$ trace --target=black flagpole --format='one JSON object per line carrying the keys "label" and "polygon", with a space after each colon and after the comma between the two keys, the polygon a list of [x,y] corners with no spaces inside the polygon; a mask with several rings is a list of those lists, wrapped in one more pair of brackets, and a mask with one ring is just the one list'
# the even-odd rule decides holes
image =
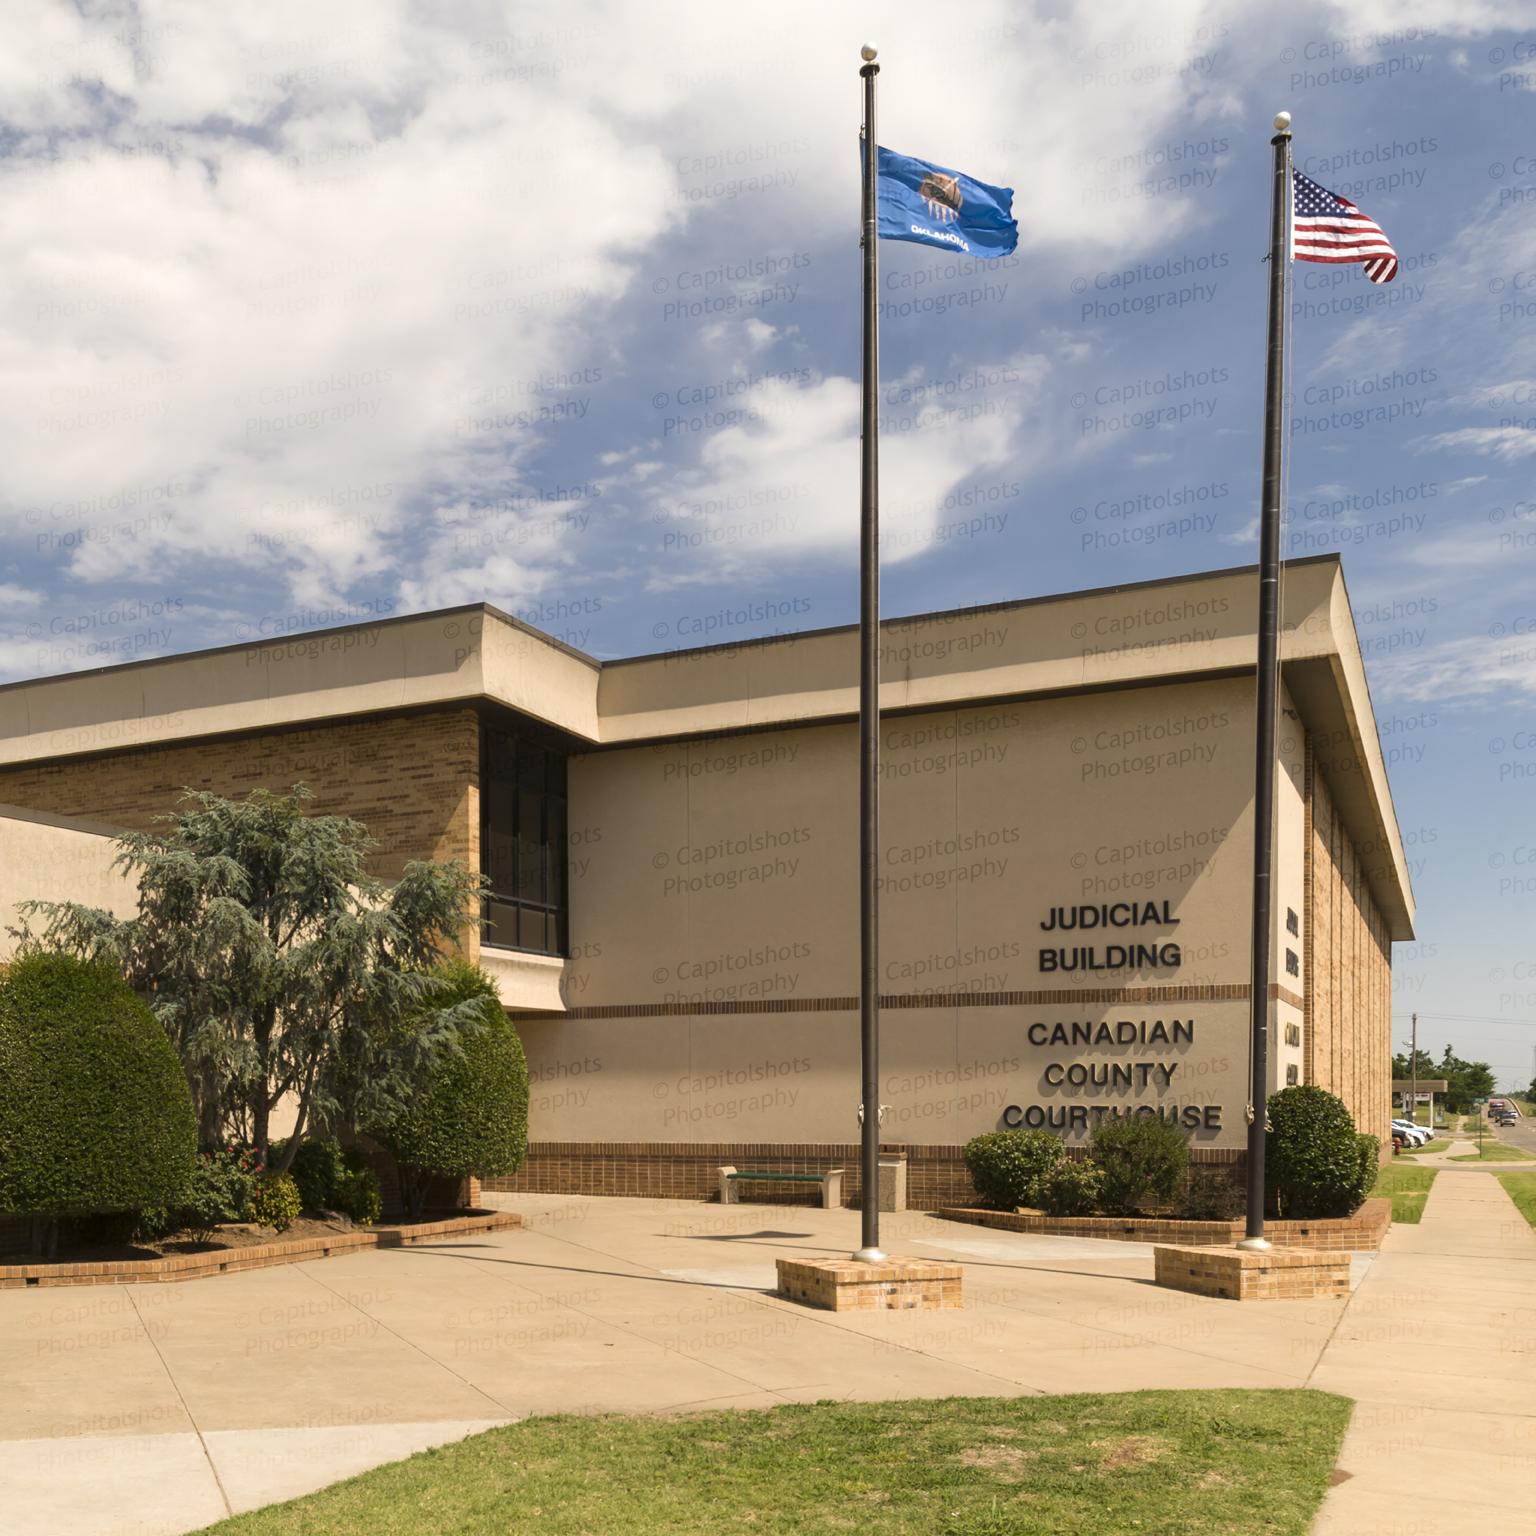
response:
{"label": "black flagpole", "polygon": [[874,46],[862,48],[864,93],[862,221],[863,276],[863,317],[860,566],[860,669],[859,698],[860,773],[861,1115],[861,1181],[862,1225],[861,1248],[852,1256],[861,1262],[878,1263],[886,1257],[879,1247],[879,983],[877,882],[878,869],[879,627],[878,441],[877,436],[878,342],[877,318],[878,280],[876,80],[879,70]]}
{"label": "black flagpole", "polygon": [[1284,356],[1286,285],[1289,263],[1289,216],[1291,193],[1289,113],[1280,113],[1274,119],[1272,209],[1264,446],[1262,478],[1256,707],[1256,768],[1254,818],[1253,903],[1250,976],[1251,1054],[1246,1235],[1238,1247],[1264,1250],[1271,1246],[1264,1235],[1265,1155],[1271,952],[1273,831],[1275,793],[1282,470],[1284,418]]}

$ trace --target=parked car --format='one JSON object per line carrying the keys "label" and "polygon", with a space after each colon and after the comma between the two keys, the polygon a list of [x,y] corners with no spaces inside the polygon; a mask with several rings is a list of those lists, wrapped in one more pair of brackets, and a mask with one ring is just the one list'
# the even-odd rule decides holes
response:
{"label": "parked car", "polygon": [[1393,1119],[1391,1123],[1394,1139],[1401,1136],[1405,1143],[1414,1147],[1421,1147],[1432,1139],[1433,1134],[1430,1128],[1418,1126],[1404,1119]]}

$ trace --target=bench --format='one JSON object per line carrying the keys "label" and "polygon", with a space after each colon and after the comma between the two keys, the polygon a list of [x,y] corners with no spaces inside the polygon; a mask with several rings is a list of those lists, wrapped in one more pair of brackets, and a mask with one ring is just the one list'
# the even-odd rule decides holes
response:
{"label": "bench", "polygon": [[721,1166],[719,1170],[721,1204],[738,1204],[739,1186],[741,1182],[776,1182],[820,1185],[823,1209],[841,1208],[841,1188],[844,1172],[842,1168],[830,1169],[823,1173],[789,1173],[758,1171],[738,1171],[734,1166]]}

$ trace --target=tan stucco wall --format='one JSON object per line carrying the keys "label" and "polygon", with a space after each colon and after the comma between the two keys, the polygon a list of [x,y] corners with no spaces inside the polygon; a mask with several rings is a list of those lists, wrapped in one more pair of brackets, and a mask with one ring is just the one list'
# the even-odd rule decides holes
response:
{"label": "tan stucco wall", "polygon": [[[1201,1107],[1200,1146],[1242,1146],[1246,1105],[1253,682],[1237,678],[903,716],[883,726],[882,991],[909,1001],[882,1012],[887,1139],[954,1143],[1000,1126],[1006,1106],[1142,1103]],[[713,1139],[830,1142],[855,1136],[858,1097],[856,728],[836,725],[582,755],[570,762],[572,941],[563,1019],[519,1020],[536,1080],[531,1133],[535,1140],[657,1142]],[[1148,937],[1181,945],[1181,965],[1042,972],[1041,948],[1094,946],[1097,965],[1107,961],[1105,931],[1043,933],[1053,907],[1123,903],[1166,904],[1177,924],[1110,929],[1108,941]],[[1285,906],[1302,912],[1304,883],[1303,749],[1299,729],[1283,739],[1274,977],[1297,1001],[1275,1003],[1278,1041],[1286,1019],[1299,1023],[1301,980],[1283,974]],[[1076,1063],[1175,1066],[1110,1093],[1051,1088],[1046,1069]],[[1136,1044],[1051,1046],[1055,1024],[1135,1023]],[[1177,1018],[1195,1037],[1142,1049],[1140,1031]],[[791,1000],[799,1012],[700,1013],[701,1007],[759,1008]],[[1302,1057],[1299,1046],[1273,1052],[1271,1082]],[[1203,1128],[1204,1106],[1220,1106],[1220,1130]],[[1033,1001],[994,1002],[1001,994],[1053,994]],[[989,1003],[952,1006],[954,993]]]}
{"label": "tan stucco wall", "polygon": [[[30,816],[21,809],[0,805],[0,960],[12,956],[16,941],[7,930],[23,926],[17,904],[29,900],[71,901],[111,912],[122,919],[133,915],[137,908],[137,885],[111,866],[116,854],[111,829],[66,824],[62,818]],[[34,935],[42,933],[45,920],[35,917],[27,921]]]}

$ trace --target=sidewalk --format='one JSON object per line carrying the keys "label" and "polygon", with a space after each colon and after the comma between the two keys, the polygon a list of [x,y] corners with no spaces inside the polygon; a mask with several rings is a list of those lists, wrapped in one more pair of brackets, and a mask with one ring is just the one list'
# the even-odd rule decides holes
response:
{"label": "sidewalk", "polygon": [[[966,1303],[962,1311],[829,1314],[772,1297],[775,1258],[849,1252],[859,1241],[857,1211],[544,1196],[500,1197],[528,1218],[526,1230],[407,1250],[379,1251],[181,1285],[0,1293],[0,1473],[6,1533],[178,1532],[316,1488],[382,1462],[530,1413],[635,1412],[764,1407],[794,1401],[1202,1387],[1325,1387],[1365,1398],[1350,1435],[1352,1480],[1329,1506],[1330,1531],[1391,1532],[1406,1487],[1419,1485],[1424,1453],[1404,1437],[1461,1433],[1461,1396],[1483,1407],[1480,1446],[1498,1430],[1513,1453],[1536,1451],[1536,1423],[1496,1386],[1529,1358],[1499,1353],[1536,1280],[1531,1234],[1487,1174],[1450,1172],[1437,1181],[1424,1227],[1393,1229],[1385,1255],[1357,1255],[1355,1303],[1244,1305],[1155,1288],[1150,1245],[998,1233],[910,1214],[885,1218],[881,1232],[889,1250],[964,1262]],[[1451,1217],[1461,1189],[1482,1191],[1490,1226],[1521,1229],[1481,1238],[1474,1204],[1466,1237]],[[1421,1372],[1448,1365],[1431,1409],[1439,1419],[1400,1416],[1429,1392],[1428,1377],[1396,1378],[1415,1359]],[[1514,1489],[1514,1469],[1477,1480],[1480,1489]],[[1503,1331],[1486,1320],[1496,1306],[1512,1319]]]}
{"label": "sidewalk", "polygon": [[1306,1385],[1355,1397],[1357,1405],[1338,1464],[1350,1477],[1331,1492],[1314,1527],[1315,1536],[1388,1536],[1517,1528],[1525,1523],[1536,1459],[1536,1401],[1530,1392],[1536,1361],[1536,1235],[1486,1167],[1449,1164],[1435,1181],[1420,1224],[1393,1226],[1376,1263],[1357,1290]]}

